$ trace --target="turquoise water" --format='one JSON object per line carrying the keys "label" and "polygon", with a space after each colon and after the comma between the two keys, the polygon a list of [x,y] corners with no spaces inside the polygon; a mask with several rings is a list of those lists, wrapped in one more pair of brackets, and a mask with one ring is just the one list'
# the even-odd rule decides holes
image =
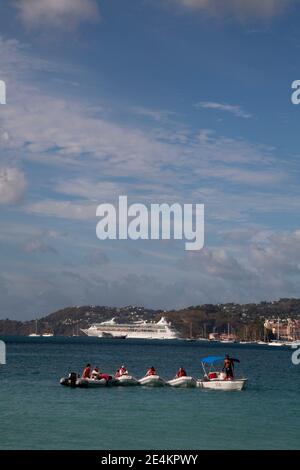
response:
{"label": "turquoise water", "polygon": [[[300,367],[291,363],[291,350],[248,345],[223,345],[181,341],[161,342],[125,340],[116,341],[81,338],[1,338],[7,341],[7,366],[0,366],[0,449],[144,449],[300,449]],[[74,370],[79,372],[87,361],[100,366],[103,371],[114,372],[123,362],[135,376],[142,377],[148,366],[154,365],[165,379],[171,378],[182,364],[192,376],[199,377],[201,373],[199,358],[209,354],[222,354],[227,353],[240,358],[243,372],[249,379],[248,388],[243,392],[204,391],[199,389],[150,389],[139,387],[126,388],[70,389],[59,384],[59,378]]]}

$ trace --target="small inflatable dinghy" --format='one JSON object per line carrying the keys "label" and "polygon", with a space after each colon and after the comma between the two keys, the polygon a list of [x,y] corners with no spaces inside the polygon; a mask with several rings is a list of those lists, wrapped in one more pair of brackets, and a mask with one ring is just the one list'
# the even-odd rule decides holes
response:
{"label": "small inflatable dinghy", "polygon": [[165,382],[160,376],[156,375],[148,375],[150,376],[146,376],[139,380],[140,385],[154,387],[160,387],[165,385]]}
{"label": "small inflatable dinghy", "polygon": [[77,386],[83,388],[90,388],[107,386],[109,382],[105,379],[104,378],[98,379],[90,379],[88,378],[86,379],[81,378],[77,380]]}
{"label": "small inflatable dinghy", "polygon": [[121,386],[127,386],[140,385],[140,382],[134,377],[130,375],[125,374],[115,379],[114,384],[114,385]]}
{"label": "small inflatable dinghy", "polygon": [[66,386],[74,387],[87,388],[101,387],[109,385],[112,385],[116,382],[109,376],[98,379],[86,378],[81,378],[75,373],[70,373],[68,377],[62,378],[60,380],[60,384]]}
{"label": "small inflatable dinghy", "polygon": [[173,387],[184,388],[189,388],[196,387],[197,383],[195,379],[193,377],[189,376],[182,376],[184,377],[175,378],[167,382],[167,384]]}

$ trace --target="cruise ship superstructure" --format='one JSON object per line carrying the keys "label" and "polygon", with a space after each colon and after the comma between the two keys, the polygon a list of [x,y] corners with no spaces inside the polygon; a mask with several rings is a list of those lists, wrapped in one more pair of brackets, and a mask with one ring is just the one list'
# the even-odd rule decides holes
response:
{"label": "cruise ship superstructure", "polygon": [[145,339],[177,339],[180,337],[179,333],[165,317],[163,317],[156,323],[154,322],[138,321],[131,323],[121,324],[116,322],[114,318],[108,321],[91,325],[88,329],[81,329],[86,335],[96,337],[107,337],[108,335],[112,337],[119,337],[126,336],[126,338]]}

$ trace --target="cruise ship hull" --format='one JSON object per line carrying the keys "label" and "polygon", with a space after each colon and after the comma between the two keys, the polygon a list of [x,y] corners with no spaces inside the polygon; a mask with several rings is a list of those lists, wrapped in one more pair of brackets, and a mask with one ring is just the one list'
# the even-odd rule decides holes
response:
{"label": "cruise ship hull", "polygon": [[[158,333],[153,334],[146,332],[126,332],[123,330],[119,330],[114,332],[110,332],[111,337],[118,339],[118,338],[135,339],[178,339],[178,335],[174,334]],[[82,329],[81,331],[87,335],[88,336],[102,338],[106,336],[103,336],[101,331],[92,331],[89,329]]]}

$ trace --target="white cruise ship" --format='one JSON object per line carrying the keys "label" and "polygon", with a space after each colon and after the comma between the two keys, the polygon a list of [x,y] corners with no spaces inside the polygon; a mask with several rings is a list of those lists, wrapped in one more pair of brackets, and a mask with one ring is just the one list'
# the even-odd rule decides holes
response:
{"label": "white cruise ship", "polygon": [[157,323],[153,322],[139,321],[128,324],[117,324],[114,318],[109,321],[91,325],[88,329],[81,329],[88,336],[108,338],[106,337],[118,338],[123,337],[141,339],[176,339],[180,337],[179,332],[173,327],[171,323],[166,320],[163,316]]}

